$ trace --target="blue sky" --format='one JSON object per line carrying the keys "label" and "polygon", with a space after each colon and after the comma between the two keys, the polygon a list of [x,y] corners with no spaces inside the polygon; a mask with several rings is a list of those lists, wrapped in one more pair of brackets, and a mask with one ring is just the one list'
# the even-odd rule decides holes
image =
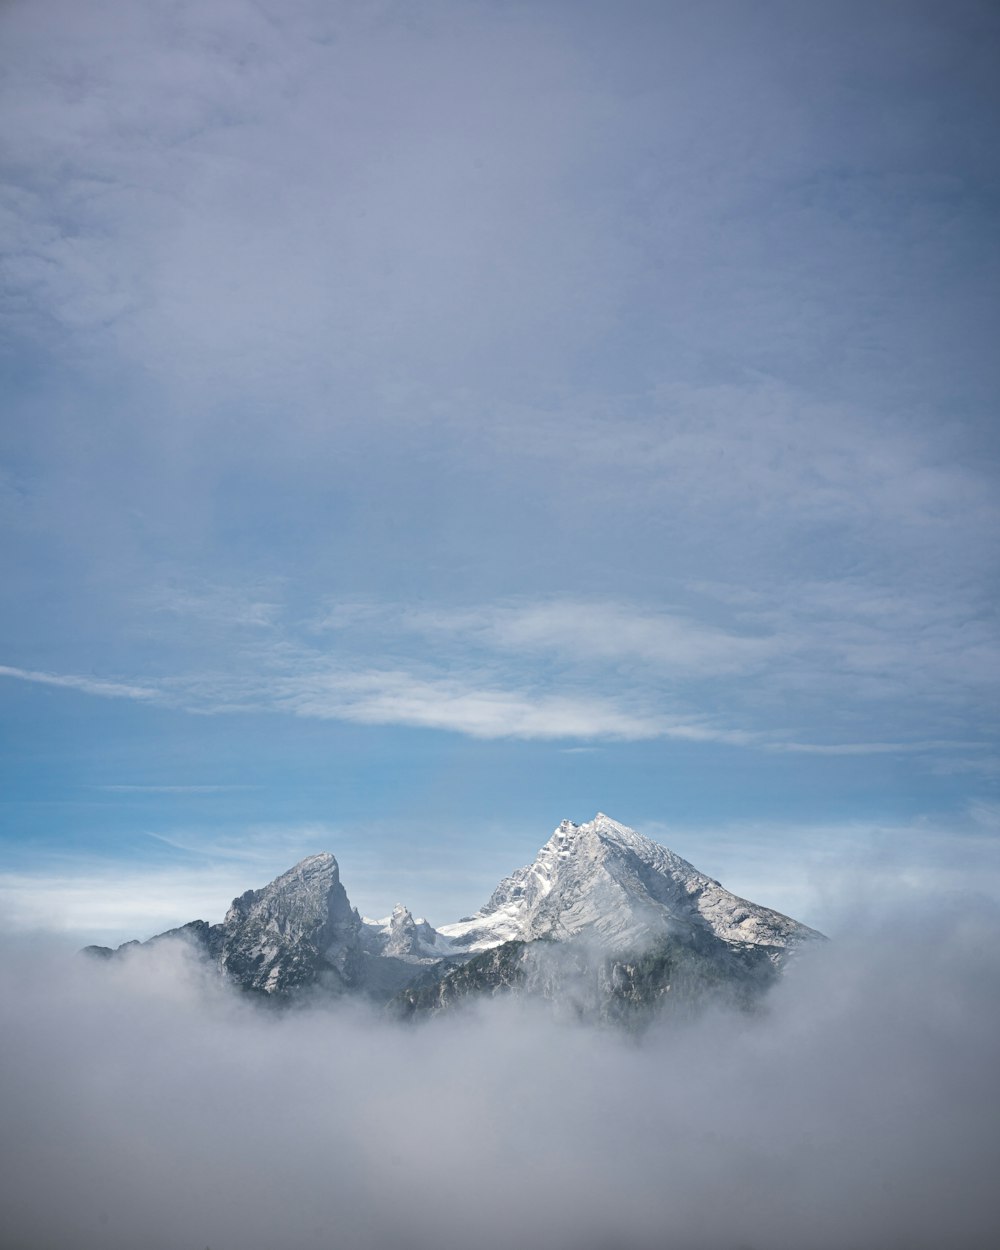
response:
{"label": "blue sky", "polygon": [[924,882],[1000,890],[997,583],[998,457],[997,13],[991,4],[386,3],[40,0],[0,11],[3,280],[2,574],[0,895],[8,926],[98,937],[140,935],[199,914],[217,920],[231,897],[321,847],[337,853],[352,900],[381,915],[399,898],[440,924],[479,905],[497,878],[531,856],[558,820],[607,812],[659,838],[731,887],[816,923],[835,924],[838,893]]}

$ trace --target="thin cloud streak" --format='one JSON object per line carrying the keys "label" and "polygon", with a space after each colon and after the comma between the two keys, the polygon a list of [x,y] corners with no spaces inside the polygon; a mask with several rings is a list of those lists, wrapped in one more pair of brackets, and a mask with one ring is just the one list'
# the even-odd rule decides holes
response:
{"label": "thin cloud streak", "polygon": [[293,689],[283,695],[281,682],[276,689],[276,705],[299,716],[339,719],[374,725],[397,725],[446,730],[480,738],[511,738],[530,739],[596,737],[630,740],[656,737],[672,731],[659,717],[633,710],[605,699],[528,693],[474,685],[457,678],[421,679],[405,672],[371,672],[354,676],[308,677],[289,683]]}
{"label": "thin cloud streak", "polygon": [[494,649],[524,653],[554,653],[586,660],[617,663],[637,660],[662,671],[675,672],[687,676],[717,676],[756,670],[787,647],[783,639],[773,634],[755,637],[732,632],[670,612],[652,613],[629,605],[577,600],[559,600],[507,606],[501,605],[468,611],[436,612],[425,610],[403,614],[402,624],[418,630],[457,636],[464,642],[478,642]]}
{"label": "thin cloud streak", "polygon": [[[728,682],[734,701],[742,696],[748,707],[759,689],[804,698],[829,695],[839,701],[963,704],[987,702],[1000,672],[1000,643],[993,619],[939,592],[889,591],[850,581],[748,587],[694,584],[701,611],[652,610],[640,604],[565,597],[461,607],[433,608],[367,601],[334,603],[308,630],[320,635],[334,633],[338,646],[357,645],[362,637],[377,638],[387,646],[406,646],[411,636],[422,638],[436,655],[443,648],[528,668],[544,660],[600,680],[601,673],[643,674],[690,688],[699,682]],[[727,615],[727,625],[706,618]]]}
{"label": "thin cloud streak", "polygon": [[103,792],[127,794],[204,794],[250,790],[258,787],[247,784],[102,784],[91,787]]}
{"label": "thin cloud streak", "polygon": [[816,755],[864,755],[928,753],[983,748],[985,744],[963,740],[815,743],[783,738],[772,733],[716,724],[707,719],[673,717],[621,701],[573,694],[563,695],[502,688],[468,677],[422,677],[403,671],[333,672],[321,669],[296,675],[278,672],[271,677],[230,675],[162,679],[160,685],[139,687],[70,675],[36,674],[0,666],[0,673],[104,697],[137,699],[204,715],[229,715],[262,711],[375,726],[396,726],[453,732],[480,739],[556,740],[573,738],[630,741],[663,739]]}
{"label": "thin cloud streak", "polygon": [[141,686],[105,679],[30,670],[10,666],[0,665],[0,675],[27,682],[77,690],[89,694],[112,698],[121,698],[147,701],[160,699],[161,695],[159,691],[149,686]]}

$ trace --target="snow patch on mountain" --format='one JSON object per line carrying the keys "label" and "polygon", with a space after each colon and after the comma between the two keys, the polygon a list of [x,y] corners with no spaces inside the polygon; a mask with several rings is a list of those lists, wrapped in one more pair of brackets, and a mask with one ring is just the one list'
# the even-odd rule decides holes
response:
{"label": "snow patch on mountain", "polygon": [[[309,856],[261,889],[248,891],[234,900],[221,926],[197,920],[141,945],[177,938],[194,944],[230,981],[249,991],[283,998],[304,991],[359,994],[383,1003],[410,986],[433,987],[444,978],[459,994],[490,984],[491,969],[476,966],[475,955],[509,944],[573,941],[570,963],[589,948],[598,962],[610,954],[627,952],[632,961],[607,974],[613,978],[640,976],[651,982],[642,993],[657,994],[656,977],[699,960],[713,977],[738,981],[762,959],[778,970],[795,945],[821,935],[788,917],[735,896],[674,853],[602,813],[585,825],[563,821],[532,862],[501,881],[485,906],[475,915],[437,929],[399,903],[384,919],[363,918],[349,902],[334,855],[326,852]],[[507,953],[518,982],[531,988],[536,955]],[[549,952],[543,962],[546,977],[565,966]],[[659,950],[656,968],[631,964]],[[455,968],[470,961],[470,974],[462,980]],[[726,963],[741,952],[747,956],[739,966]],[[88,948],[93,955],[111,955],[107,948]]]}
{"label": "snow patch on mountain", "polygon": [[369,939],[380,954],[410,961],[420,961],[430,959],[439,959],[455,953],[453,943],[436,930],[423,918],[414,918],[409,910],[401,904],[396,904],[390,916],[380,920],[362,917],[362,922],[367,928]]}
{"label": "snow patch on mountain", "polygon": [[561,940],[588,933],[613,950],[634,946],[683,926],[704,929],[728,944],[786,948],[819,934],[786,916],[733,895],[673,852],[600,812],[593,821],[580,825],[564,819],[533,861],[502,881],[480,912],[439,929],[457,948],[476,953],[510,941],[530,941],[542,938]]}

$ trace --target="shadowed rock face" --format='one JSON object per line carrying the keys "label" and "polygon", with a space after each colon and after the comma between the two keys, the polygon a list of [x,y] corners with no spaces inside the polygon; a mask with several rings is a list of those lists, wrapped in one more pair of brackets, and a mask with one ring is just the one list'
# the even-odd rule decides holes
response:
{"label": "shadowed rock face", "polygon": [[332,854],[322,853],[308,857],[262,889],[248,891],[234,901],[224,920],[220,965],[223,971],[245,988],[272,994],[285,994],[321,980],[332,992],[352,988],[357,980],[362,921],[350,903],[339,876],[339,865]]}
{"label": "shadowed rock face", "polygon": [[[248,891],[234,900],[221,925],[198,920],[142,943],[126,943],[119,951],[173,939],[187,940],[214,962],[227,980],[247,991],[282,999],[310,991],[333,995],[358,994],[382,1003],[395,999],[405,1014],[448,1007],[474,995],[514,991],[577,1004],[582,1013],[617,1019],[664,999],[692,1001],[724,987],[736,1000],[750,1002],[772,981],[794,948],[821,935],[785,916],[737,897],[662,846],[601,814],[586,826],[563,821],[532,863],[501,882],[480,913],[437,930],[399,905],[383,920],[366,920],[351,906],[332,853],[311,855],[261,889]],[[110,956],[108,948],[89,947],[90,954]]]}
{"label": "shadowed rock face", "polygon": [[105,957],[172,939],[186,940],[216,964],[224,978],[244,990],[282,1000],[310,990],[335,996],[352,992],[383,1003],[429,968],[447,960],[448,945],[432,927],[399,905],[385,921],[365,921],[351,904],[341,881],[336,857],[326,852],[307,857],[263,888],[248,891],[234,900],[221,924],[211,925],[201,919],[143,942],[128,942],[115,952],[103,947],[87,947],[85,953]]}
{"label": "shadowed rock face", "polygon": [[475,1000],[516,994],[547,1001],[571,1017],[640,1029],[659,1016],[691,1016],[710,1004],[751,1011],[758,1007],[767,991],[781,975],[780,951],[760,945],[734,948],[707,933],[662,937],[635,951],[599,949],[580,937],[558,942],[543,938],[528,942],[510,941],[476,954],[467,962],[402,990],[391,1005],[393,1013],[405,1019],[460,1008]]}

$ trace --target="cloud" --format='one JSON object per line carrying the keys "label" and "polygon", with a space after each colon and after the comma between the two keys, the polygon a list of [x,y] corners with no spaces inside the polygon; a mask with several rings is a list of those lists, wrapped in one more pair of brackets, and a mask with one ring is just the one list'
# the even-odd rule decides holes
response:
{"label": "cloud", "polygon": [[366,724],[392,724],[448,730],[482,738],[511,738],[532,739],[594,737],[630,740],[654,737],[668,731],[660,718],[612,700],[552,694],[537,694],[482,686],[461,678],[423,679],[404,672],[389,671],[324,677],[319,673],[278,686],[277,705],[300,716],[341,719]]}
{"label": "cloud", "polygon": [[217,828],[210,833],[196,829],[146,830],[131,841],[132,861],[92,855],[47,852],[40,862],[36,856],[21,870],[0,872],[0,907],[7,932],[59,934],[81,942],[119,942],[149,936],[196,919],[221,920],[234,896],[262,885],[311,852],[341,847],[344,833],[320,822],[293,824],[248,824],[231,833]]}
{"label": "cloud", "polygon": [[[811,721],[821,700],[825,719],[850,718],[860,707],[869,726],[878,717],[885,735],[899,734],[900,749],[919,749],[915,741],[905,744],[903,731],[914,727],[914,714],[928,727],[978,704],[982,726],[989,723],[988,705],[1000,667],[1000,646],[992,616],[931,587],[890,588],[849,578],[757,585],[695,583],[674,592],[686,601],[684,609],[666,610],[627,600],[557,596],[464,606],[407,605],[372,601],[348,601],[332,605],[311,629],[318,634],[334,631],[338,648],[376,640],[387,649],[424,647],[432,656],[470,656],[510,672],[549,669],[586,684],[643,689],[654,700],[680,691],[694,705],[711,706],[713,683],[725,690],[727,719],[793,739],[804,732],[775,725],[774,714]],[[876,753],[881,745],[848,742],[844,751]],[[941,746],[939,735],[924,734],[928,750]],[[839,746],[817,744],[816,751],[839,752]],[[895,738],[883,749],[895,750]]]}
{"label": "cloud", "polygon": [[259,665],[227,673],[172,677],[137,686],[79,676],[39,673],[0,665],[0,674],[106,697],[135,699],[205,715],[231,715],[260,711],[375,726],[398,726],[457,733],[480,739],[637,741],[661,739],[822,756],[925,754],[985,749],[987,743],[957,739],[902,739],[895,741],[808,742],[788,737],[779,730],[742,728],[723,718],[699,714],[682,716],[662,710],[665,698],[636,689],[613,698],[588,691],[586,682],[567,682],[568,693],[501,685],[492,672],[424,675],[398,670],[333,668],[320,654],[281,644]]}
{"label": "cloud", "polygon": [[676,612],[652,612],[632,604],[576,599],[559,599],[517,604],[486,606],[470,610],[434,611],[426,608],[402,614],[403,627],[460,637],[464,641],[521,654],[556,654],[564,659],[617,663],[636,662],[685,677],[718,676],[758,669],[783,650],[783,639],[773,634],[755,636],[732,632]]}
{"label": "cloud", "polygon": [[[19,857],[17,870],[0,872],[0,909],[7,931],[62,934],[79,942],[119,943],[199,919],[220,920],[233,897],[273,879],[306,855],[323,850],[336,854],[350,899],[367,915],[383,915],[399,900],[439,925],[471,913],[489,896],[497,881],[532,856],[540,841],[537,822],[518,828],[509,819],[477,818],[458,836],[443,837],[433,810],[408,813],[401,819],[370,814],[334,825],[324,822],[259,822],[204,826],[166,825],[129,831],[128,858],[53,851]],[[943,902],[974,896],[1000,903],[1000,810],[991,799],[976,799],[950,817],[926,815],[907,820],[861,819],[830,821],[745,818],[721,824],[642,819],[641,830],[723,883],[732,892],[808,923],[839,940],[856,926],[859,912],[910,906],[916,896],[936,894]],[[582,819],[570,806],[558,814]]]}
{"label": "cloud", "polygon": [[930,813],[909,819],[861,818],[824,821],[744,818],[720,825],[679,820],[668,824],[654,820],[643,822],[643,831],[723,883],[732,892],[807,922],[838,940],[851,934],[860,916],[887,910],[906,910],[918,897],[936,897],[949,906],[974,897],[1000,904],[1000,821],[990,802],[971,801],[966,809],[947,816]]}
{"label": "cloud", "polygon": [[0,1081],[5,1133],[15,1145],[0,1176],[7,1235],[19,1245],[72,1244],[82,1250],[142,1246],[343,1247],[348,1250],[403,1244],[422,1250],[545,1244],[550,1247],[706,1250],[768,1245],[773,1250],[828,1250],[832,1247],[984,1250],[995,1234],[995,1180],[1000,1154],[993,1089],[1000,989],[1000,917],[988,907],[951,908],[932,898],[865,918],[851,937],[803,959],[756,1019],[722,1014],[632,1040],[500,1003],[416,1028],[395,1026],[340,1005],[275,1015],[226,995],[177,949],[107,967],[8,947],[0,963],[5,1045]]}
{"label": "cloud", "polygon": [[0,665],[0,674],[77,690],[97,696],[135,698],[209,714],[223,714],[265,709],[309,718],[334,719],[369,725],[397,725],[444,730],[481,738],[550,739],[592,737],[629,740],[666,736],[695,740],[745,740],[740,733],[696,724],[675,723],[620,701],[584,696],[551,694],[499,688],[470,677],[422,677],[402,671],[339,671],[313,660],[312,665],[293,664],[300,672],[279,671],[269,676],[253,673],[160,680],[156,686],[136,686],[69,675],[42,674]]}
{"label": "cloud", "polygon": [[102,784],[93,787],[104,792],[127,794],[203,794],[254,789],[258,787],[246,784]]}
{"label": "cloud", "polygon": [[767,743],[765,749],[782,752],[834,756],[898,754],[929,754],[980,747],[984,749],[988,744],[948,740],[913,740],[893,742],[849,742],[841,743],[775,742]]}
{"label": "cloud", "polygon": [[568,331],[558,328],[567,301],[560,278],[578,288],[611,283],[620,248],[601,238],[592,213],[559,211],[568,201],[562,183],[587,142],[586,120],[599,112],[575,57],[551,20],[512,13],[502,21],[481,6],[432,5],[417,28],[399,6],[338,8],[295,0],[277,17],[251,2],[180,7],[166,17],[155,3],[137,2],[125,24],[106,0],[84,14],[74,5],[48,0],[44,15],[7,13],[7,41],[21,125],[12,136],[13,192],[8,200],[12,285],[44,333],[57,329],[109,348],[181,390],[287,393],[290,379],[312,408],[316,378],[357,374],[381,358],[388,386],[396,373],[484,357],[499,340],[531,350],[532,333],[546,328],[551,350],[607,323],[599,304],[581,302]]}
{"label": "cloud", "polygon": [[0,665],[0,675],[28,682],[76,690],[85,693],[104,697],[143,700],[156,700],[160,694],[154,687],[129,684],[105,679],[63,674],[56,674]]}
{"label": "cloud", "polygon": [[[246,706],[252,681],[224,670],[251,661],[248,637],[291,647],[318,603],[337,591],[338,668],[363,674],[369,693],[329,690],[322,657],[289,657],[287,701],[370,723],[442,726],[477,735],[597,732],[642,738],[656,725],[829,746],[946,738],[993,704],[1000,654],[986,603],[997,517],[987,328],[996,266],[989,220],[991,38],[970,14],[817,11],[789,26],[724,3],[721,22],[695,8],[645,6],[624,23],[603,10],[432,3],[416,25],[406,6],[285,3],[130,4],[42,0],[4,9],[6,317],[27,389],[15,391],[17,442],[5,480],[19,538],[16,575],[6,579],[12,612],[40,650],[22,669],[74,673],[92,665],[181,675],[159,698],[192,707],[196,673]],[[420,601],[392,625],[380,607],[364,620],[363,597]],[[367,624],[388,644],[378,654],[357,643]],[[60,614],[42,587],[57,559]],[[79,622],[71,644],[59,622]]]}
{"label": "cloud", "polygon": [[859,687],[898,696],[905,689],[940,698],[967,699],[992,689],[1000,664],[1000,644],[985,587],[974,598],[956,597],[940,586],[913,580],[907,585],[886,585],[851,577],[801,580],[793,586],[775,584],[754,588],[701,587],[707,596],[734,600],[737,620],[763,631],[780,629],[790,645],[790,683],[819,682],[824,667],[842,681],[855,681]]}
{"label": "cloud", "polygon": [[79,939],[117,942],[146,937],[197,918],[220,921],[233,898],[247,888],[245,872],[236,867],[226,870],[165,868],[132,870],[119,863],[95,870],[94,865],[67,866],[63,872],[0,872],[0,894],[8,932],[64,934]]}

